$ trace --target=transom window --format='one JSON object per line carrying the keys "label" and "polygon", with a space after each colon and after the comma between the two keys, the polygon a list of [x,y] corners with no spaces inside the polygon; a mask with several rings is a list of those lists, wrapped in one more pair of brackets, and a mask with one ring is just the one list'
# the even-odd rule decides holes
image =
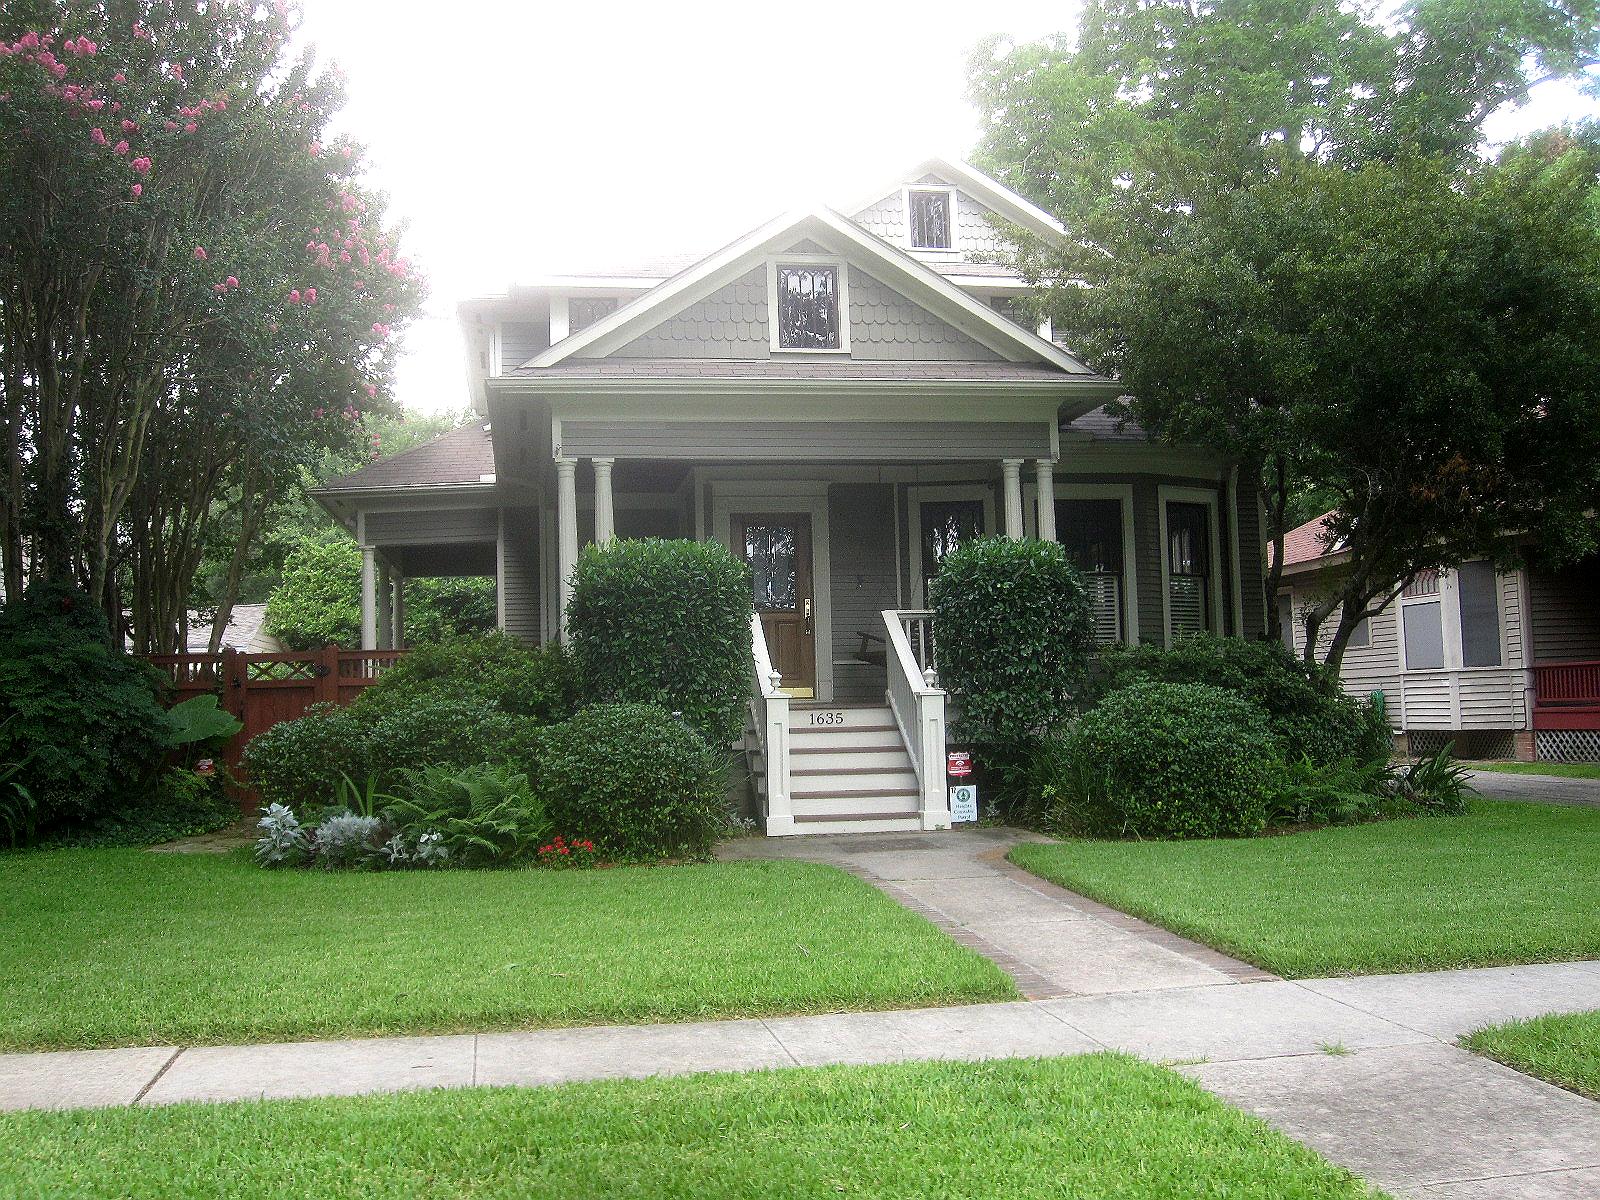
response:
{"label": "transom window", "polygon": [[952,238],[950,192],[943,190],[926,190],[910,189],[907,194],[910,243],[913,248],[926,249],[950,249],[953,244]]}
{"label": "transom window", "polygon": [[795,264],[779,264],[776,268],[776,309],[777,347],[781,349],[810,350],[836,350],[842,348],[839,266],[835,265]]}
{"label": "transom window", "polygon": [[1057,539],[1084,578],[1089,594],[1094,641],[1109,646],[1125,639],[1123,624],[1124,602],[1123,506],[1120,499],[1063,499],[1056,502]]}

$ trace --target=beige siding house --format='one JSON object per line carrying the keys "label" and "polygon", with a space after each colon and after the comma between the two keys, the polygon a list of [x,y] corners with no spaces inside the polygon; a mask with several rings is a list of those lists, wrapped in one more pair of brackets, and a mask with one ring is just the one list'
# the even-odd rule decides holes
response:
{"label": "beige siding house", "polygon": [[[1466,562],[1452,570],[1424,573],[1381,613],[1362,623],[1344,655],[1340,675],[1347,692],[1362,696],[1383,691],[1394,728],[1414,751],[1430,752],[1452,742],[1461,756],[1559,761],[1600,761],[1600,559],[1592,559],[1557,571],[1532,566],[1502,571],[1483,561]],[[1321,595],[1347,559],[1318,518],[1286,535],[1284,586],[1278,596],[1280,637],[1299,654],[1305,647],[1304,611]],[[1323,625],[1318,647],[1325,650],[1337,617]]]}
{"label": "beige siding house", "polygon": [[964,164],[932,159],[889,179],[851,205],[784,214],[701,259],[539,279],[460,306],[471,400],[480,422],[328,484],[318,496],[365,548],[365,638],[378,647],[404,636],[394,581],[422,574],[492,574],[499,584],[500,625],[532,642],[560,638],[572,567],[582,543],[620,537],[686,537],[722,541],[752,565],[755,585],[750,753],[768,832],[933,828],[947,824],[943,704],[925,622],[926,583],[951,545],[980,533],[1059,539],[1091,578],[1101,639],[1162,642],[1194,629],[1257,636],[1265,627],[1261,534],[1253,487],[1241,487],[1235,464],[1197,450],[1155,444],[1102,411],[1119,389],[1051,339],[1049,327],[1019,323],[1026,283],[993,261],[1010,226],[1063,237],[1055,219]]}

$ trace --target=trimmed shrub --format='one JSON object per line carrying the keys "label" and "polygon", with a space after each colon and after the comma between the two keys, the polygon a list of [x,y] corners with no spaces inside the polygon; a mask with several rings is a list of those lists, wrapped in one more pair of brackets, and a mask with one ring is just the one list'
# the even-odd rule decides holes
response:
{"label": "trimmed shrub", "polygon": [[1346,759],[1363,764],[1388,758],[1392,741],[1382,707],[1354,700],[1342,693],[1337,676],[1321,666],[1304,662],[1278,643],[1201,635],[1181,639],[1168,649],[1147,645],[1109,648],[1100,656],[1097,680],[1102,696],[1139,681],[1204,684],[1227,690],[1252,702],[1266,717],[1288,756],[1306,755],[1317,765],[1332,766]]}
{"label": "trimmed shrub", "polygon": [[387,670],[359,700],[360,705],[392,709],[412,704],[423,698],[477,699],[505,712],[550,722],[568,719],[577,707],[577,678],[569,655],[558,645],[540,648],[528,647],[511,635],[496,631],[480,634],[448,637],[434,644],[418,645]]}
{"label": "trimmed shrub", "polygon": [[1070,703],[1083,687],[1092,643],[1090,613],[1083,581],[1059,544],[1032,540],[979,537],[947,554],[931,587],[939,673],[942,684],[959,698],[969,737],[1012,745],[1038,736],[1067,716]]}
{"label": "trimmed shrub", "polygon": [[711,744],[725,748],[741,735],[752,670],[750,638],[752,598],[750,569],[721,544],[652,539],[617,540],[604,547],[588,546],[579,556],[568,614],[569,639],[584,701],[591,704],[655,704],[679,714]]}
{"label": "trimmed shrub", "polygon": [[365,778],[367,720],[356,708],[321,704],[311,706],[299,719],[276,724],[248,741],[241,762],[264,807],[277,803],[300,812],[314,811],[332,802],[343,777]]}
{"label": "trimmed shrub", "polygon": [[1279,746],[1259,708],[1237,694],[1205,684],[1176,684],[1145,681],[1115,691],[1085,715],[1050,754],[1056,765],[1048,824],[1065,830],[1098,835],[1179,838],[1252,835],[1263,830],[1281,766]]}
{"label": "trimmed shrub", "polygon": [[145,795],[172,740],[173,728],[157,700],[166,682],[155,669],[112,648],[106,618],[84,593],[58,583],[42,582],[0,609],[0,771],[7,801],[0,804],[0,838],[26,843],[37,833],[88,821]]}
{"label": "trimmed shrub", "polygon": [[703,856],[722,832],[726,758],[671,713],[654,704],[596,705],[579,711],[571,721],[548,728],[541,739],[539,781],[555,825],[569,837],[588,838],[611,856],[627,859]]}

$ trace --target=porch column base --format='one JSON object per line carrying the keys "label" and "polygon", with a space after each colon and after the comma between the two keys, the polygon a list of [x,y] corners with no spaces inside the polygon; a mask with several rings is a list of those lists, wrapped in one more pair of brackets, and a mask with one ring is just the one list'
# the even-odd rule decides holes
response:
{"label": "porch column base", "polygon": [[767,836],[779,836],[792,835],[797,832],[795,820],[792,815],[780,815],[775,814],[765,817],[765,832]]}

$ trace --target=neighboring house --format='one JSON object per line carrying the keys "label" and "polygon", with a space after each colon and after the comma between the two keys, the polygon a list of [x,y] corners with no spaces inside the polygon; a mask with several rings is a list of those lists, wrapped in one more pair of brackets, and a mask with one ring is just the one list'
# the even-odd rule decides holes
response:
{"label": "neighboring house", "polygon": [[493,574],[498,584],[500,626],[534,643],[560,636],[572,567],[583,542],[646,535],[720,540],[753,566],[757,609],[752,762],[764,786],[767,831],[939,827],[949,822],[943,766],[943,694],[925,670],[927,582],[950,547],[979,533],[1059,539],[1089,575],[1101,640],[1162,642],[1192,630],[1258,635],[1265,627],[1259,506],[1233,464],[1199,450],[1154,444],[1102,411],[1119,390],[1039,329],[1012,320],[1027,284],[995,262],[1006,223],[1048,238],[1065,236],[1058,221],[965,164],[930,159],[839,209],[820,207],[776,218],[697,261],[545,278],[460,305],[471,401],[483,420],[328,484],[316,494],[364,547],[364,641],[375,648],[394,641],[393,580],[405,574]]}
{"label": "neighboring house", "polygon": [[[277,638],[265,630],[266,603],[235,604],[222,637],[221,647],[251,653],[277,653],[286,651],[287,647]],[[212,624],[212,620],[192,611],[189,615],[186,651],[190,653],[208,653]]]}
{"label": "neighboring house", "polygon": [[[1345,689],[1356,696],[1383,690],[1393,726],[1413,752],[1430,752],[1450,742],[1463,757],[1561,761],[1600,761],[1600,556],[1554,572],[1533,566],[1501,572],[1484,560],[1467,562],[1452,570],[1422,573],[1386,610],[1360,624],[1345,653],[1340,671]],[[1348,553],[1332,541],[1323,515],[1286,535],[1282,591],[1278,595],[1280,636],[1298,654],[1305,646],[1304,613],[1348,561]],[[1324,651],[1338,620],[1337,610],[1319,632],[1319,647]]]}

